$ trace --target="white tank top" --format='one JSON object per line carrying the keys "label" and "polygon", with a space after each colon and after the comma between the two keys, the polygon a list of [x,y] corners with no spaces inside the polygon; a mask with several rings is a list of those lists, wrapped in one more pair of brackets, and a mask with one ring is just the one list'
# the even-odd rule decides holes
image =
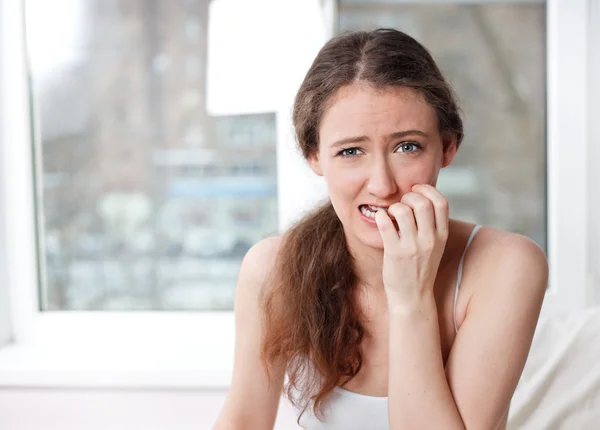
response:
{"label": "white tank top", "polygon": [[[352,392],[336,386],[324,402],[323,411],[324,421],[319,421],[310,408],[305,411],[300,420],[300,424],[303,429],[310,430],[389,430],[388,411],[388,398],[364,395]],[[474,237],[481,226],[477,225],[473,230],[468,240],[460,260],[454,298],[453,316],[455,329],[458,333],[458,328],[456,324],[456,305],[460,283],[462,278],[463,264],[466,252]]]}

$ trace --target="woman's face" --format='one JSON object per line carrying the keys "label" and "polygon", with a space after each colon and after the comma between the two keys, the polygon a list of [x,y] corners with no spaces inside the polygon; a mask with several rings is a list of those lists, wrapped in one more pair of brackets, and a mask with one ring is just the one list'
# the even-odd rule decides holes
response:
{"label": "woman's face", "polygon": [[445,146],[439,131],[437,113],[417,91],[404,87],[393,87],[377,90],[366,84],[354,84],[342,88],[334,94],[322,118],[319,131],[319,151],[308,160],[314,172],[324,177],[333,206],[344,227],[346,234],[369,246],[382,249],[383,244],[374,219],[365,216],[360,209],[362,205],[388,206],[396,202],[416,184],[430,184],[435,186],[440,168],[447,166],[452,160],[456,150],[455,138],[450,137]]}

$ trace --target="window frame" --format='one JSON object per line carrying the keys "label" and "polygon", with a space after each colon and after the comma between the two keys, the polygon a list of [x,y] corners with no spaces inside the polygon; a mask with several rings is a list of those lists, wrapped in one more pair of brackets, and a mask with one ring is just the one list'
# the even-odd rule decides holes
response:
{"label": "window frame", "polygon": [[[234,323],[233,312],[106,312],[40,311],[39,302],[35,210],[34,182],[34,164],[24,36],[23,0],[6,0],[0,3],[0,101],[0,122],[3,126],[0,136],[0,233],[6,236],[0,247],[0,255],[4,261],[4,269],[0,274],[0,297],[7,296],[0,304],[0,312],[9,318],[0,319],[0,333],[14,341],[0,348],[0,387],[181,387],[226,388],[230,383],[233,363]],[[544,312],[577,311],[586,307],[586,296],[590,273],[588,269],[588,174],[586,166],[588,150],[588,10],[588,0],[549,0],[547,4],[548,130],[548,183],[548,233],[550,272],[550,287],[544,305]],[[290,118],[291,106],[287,105],[280,108],[277,124],[278,202],[279,226],[281,232],[316,202],[326,196],[324,181],[313,174],[295,149]],[[323,42],[334,32],[337,2],[327,0],[328,20]],[[568,139],[571,145],[561,147],[560,142]]]}
{"label": "window frame", "polygon": [[[589,175],[589,199],[590,207],[588,223],[590,241],[589,256],[590,280],[588,284],[588,302],[594,305],[600,305],[600,223],[593,221],[600,219],[600,193],[590,184],[600,184],[600,170],[598,166],[600,159],[600,145],[594,143],[600,142],[600,129],[590,120],[588,121],[589,141],[588,171]],[[600,1],[591,1],[589,7],[589,40],[588,44],[589,60],[589,108],[588,119],[600,117],[600,79],[593,79],[594,76],[600,76],[600,50],[596,48],[600,45]]]}
{"label": "window frame", "polygon": [[[589,110],[588,91],[591,81],[588,68],[590,33],[588,17],[590,3],[586,0],[569,1],[549,0],[547,6],[547,177],[548,257],[550,268],[549,287],[542,310],[543,314],[552,314],[560,312],[578,312],[590,305],[589,294],[591,287],[591,271],[588,264],[590,245],[589,236],[588,167],[587,162],[591,144],[588,131]],[[560,145],[564,141],[573,142],[573,146]]]}
{"label": "window frame", "polygon": [[[6,231],[5,224],[2,220],[3,208],[5,204],[6,198],[4,190],[2,186],[0,186],[0,345],[7,343],[11,340],[12,333],[11,316],[9,304],[8,287],[7,289],[8,282],[6,262],[6,247],[2,246],[6,239]],[[5,118],[7,114],[5,104],[2,98],[0,98],[0,184],[3,182],[2,172],[6,172],[6,166],[3,162],[6,158],[3,153],[2,143],[5,133],[6,127],[1,119]],[[5,53],[3,48],[0,44],[0,89],[5,78],[4,68],[5,60],[4,62]],[[3,22],[4,12],[4,7],[0,3],[0,23]],[[0,41],[6,37],[6,31],[0,26]]]}

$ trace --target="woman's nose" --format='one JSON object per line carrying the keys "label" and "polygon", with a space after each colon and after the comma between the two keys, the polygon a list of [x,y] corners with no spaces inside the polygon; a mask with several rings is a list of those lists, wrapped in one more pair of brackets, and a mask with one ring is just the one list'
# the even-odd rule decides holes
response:
{"label": "woman's nose", "polygon": [[391,170],[386,163],[381,163],[378,165],[373,167],[369,179],[367,187],[367,191],[378,198],[383,199],[397,192],[397,187]]}

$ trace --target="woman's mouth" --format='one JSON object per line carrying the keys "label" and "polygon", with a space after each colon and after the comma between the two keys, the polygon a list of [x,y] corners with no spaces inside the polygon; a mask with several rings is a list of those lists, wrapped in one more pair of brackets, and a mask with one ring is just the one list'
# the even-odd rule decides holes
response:
{"label": "woman's mouth", "polygon": [[367,217],[371,218],[375,221],[375,215],[377,211],[382,210],[386,211],[387,213],[387,208],[383,208],[369,205],[360,205],[359,208],[360,212]]}
{"label": "woman's mouth", "polygon": [[[388,213],[388,209],[369,205],[359,205],[359,211],[362,215],[361,217],[365,222],[372,226],[378,226],[375,219],[375,215],[378,211],[382,210]],[[400,230],[399,229],[396,219],[390,214],[388,214],[396,230]]]}

